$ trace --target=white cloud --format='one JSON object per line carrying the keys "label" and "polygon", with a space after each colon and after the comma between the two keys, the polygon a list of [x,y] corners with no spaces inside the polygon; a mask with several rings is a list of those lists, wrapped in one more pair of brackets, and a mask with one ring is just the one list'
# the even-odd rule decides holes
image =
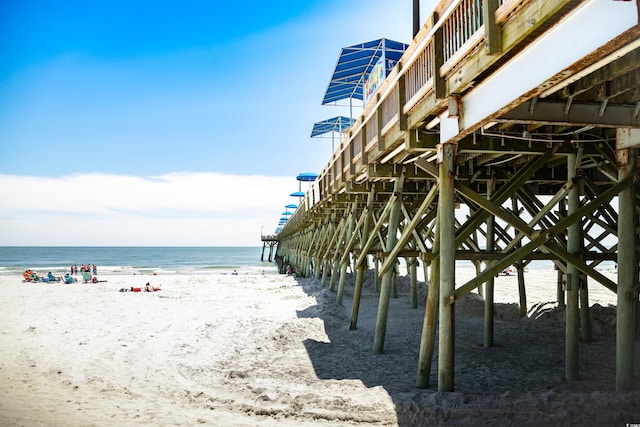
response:
{"label": "white cloud", "polygon": [[268,234],[273,231],[285,205],[293,201],[289,194],[297,190],[298,184],[294,177],[271,177],[255,175],[231,175],[215,173],[172,173],[160,176],[149,177],[103,174],[76,174],[58,178],[30,176],[0,175],[0,245],[164,245],[259,246],[261,226]]}

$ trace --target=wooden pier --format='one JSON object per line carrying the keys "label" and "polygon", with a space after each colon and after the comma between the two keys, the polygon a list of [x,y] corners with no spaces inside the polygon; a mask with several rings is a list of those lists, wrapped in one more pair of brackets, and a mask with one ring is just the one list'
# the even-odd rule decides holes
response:
{"label": "wooden pier", "polygon": [[269,249],[268,256],[268,262],[272,262],[274,258],[273,257],[274,253],[273,252],[278,243],[277,236],[275,235],[266,235],[262,234],[261,237],[261,241],[263,242],[263,246],[261,256],[261,261],[265,262],[264,261],[264,255],[267,248]]}
{"label": "wooden pier", "polygon": [[[578,379],[580,342],[590,341],[588,288],[601,285],[617,294],[617,339],[616,384],[619,391],[635,388],[635,315],[638,308],[640,244],[639,234],[640,58],[639,2],[607,0],[450,0],[441,1],[341,142],[298,209],[272,241],[277,243],[277,256],[308,277],[314,277],[334,291],[341,303],[348,266],[356,272],[351,328],[357,328],[358,303],[365,270],[373,263],[382,282],[373,351],[383,354],[389,303],[397,258],[406,260],[414,287],[418,259],[430,276],[417,377],[418,387],[429,387],[434,345],[438,338],[437,386],[440,391],[454,390],[454,307],[457,299],[478,288],[485,299],[484,346],[493,346],[493,278],[506,267],[515,266],[521,292],[520,305],[523,315],[527,310],[523,270],[530,260],[551,260],[558,269],[557,299],[566,306],[565,376],[568,381]],[[465,284],[456,283],[455,260],[471,260],[476,266],[477,276]],[[604,276],[597,267],[605,261],[618,263],[617,283]],[[462,204],[470,211],[464,218],[455,213]]]}

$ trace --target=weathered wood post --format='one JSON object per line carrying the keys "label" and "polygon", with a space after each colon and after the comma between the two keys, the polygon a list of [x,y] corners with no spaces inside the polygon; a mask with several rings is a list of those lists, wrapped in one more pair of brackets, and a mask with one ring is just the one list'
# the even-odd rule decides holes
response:
{"label": "weathered wood post", "polygon": [[[417,378],[416,386],[420,388],[427,388],[429,385],[429,380],[433,356],[437,326],[437,322],[439,310],[439,255],[439,247],[440,235],[439,216],[437,216],[435,222],[436,222],[435,233],[432,250],[434,258],[431,262],[430,276],[425,309],[419,354]],[[425,281],[427,276],[425,268]]]}
{"label": "weathered wood post", "polygon": [[337,235],[337,239],[334,252],[331,263],[332,263],[332,268],[331,275],[329,283],[329,291],[335,291],[336,281],[338,277],[340,266],[339,260],[341,257],[341,252],[343,245],[344,240],[344,236],[347,230],[347,214],[345,213],[338,228]]}
{"label": "weathered wood post", "polygon": [[399,276],[399,263],[400,262],[396,261],[391,269],[393,273],[391,276],[391,297],[395,299],[398,298],[397,280]]}
{"label": "weathered wood post", "polygon": [[[383,276],[380,292],[374,340],[374,351],[377,355],[383,353],[389,304],[390,294],[394,272],[395,269],[388,269]],[[403,167],[400,177],[395,180],[394,193],[396,197],[391,208],[387,232],[387,237],[385,249],[388,253],[392,251],[397,241],[397,236],[400,220],[403,186],[406,172]]]}
{"label": "weathered wood post", "polygon": [[[567,380],[577,380],[579,372],[579,318],[578,303],[579,271],[574,264],[568,262],[567,269],[566,292],[566,316],[565,339],[565,375]],[[569,254],[575,255],[579,255],[581,243],[581,228],[579,219],[569,226],[567,230],[567,250]],[[575,185],[569,190],[568,197],[568,203],[567,207],[569,216],[579,208],[579,186]],[[577,154],[569,154],[567,158],[568,180],[576,180]]]}
{"label": "weathered wood post", "polygon": [[380,286],[379,269],[379,265],[380,261],[378,256],[374,254],[374,281],[373,286],[375,291],[378,292],[380,291]]}
{"label": "weathered wood post", "polygon": [[417,299],[418,287],[417,272],[418,262],[416,257],[411,257],[407,259],[408,268],[410,277],[410,304],[411,308],[417,308]]}
{"label": "weathered wood post", "polygon": [[[359,254],[362,259],[357,259],[356,278],[354,289],[350,326],[350,330],[355,330],[357,327],[357,321],[361,296],[365,273],[367,268],[367,256],[366,251]],[[365,216],[362,231],[363,240],[365,240],[370,233],[372,222],[372,211],[375,194],[375,190],[372,189],[368,196],[367,203],[364,214]],[[365,243],[361,240],[360,248],[361,252],[364,248]]]}
{"label": "weathered wood post", "polygon": [[[493,347],[494,343],[494,278],[493,276],[485,282],[484,309],[484,347],[486,348]],[[490,254],[494,252],[495,248],[495,216],[491,215],[487,219],[486,223],[487,227],[487,236],[486,251]],[[494,189],[495,181],[493,175],[491,182],[487,187],[487,197],[489,200]]]}
{"label": "weathered wood post", "polygon": [[439,328],[438,391],[454,391],[454,327],[455,323],[454,308],[455,304],[443,299],[442,296],[451,294],[455,289],[455,207],[454,170],[455,144],[445,143],[438,146],[440,152],[439,159],[439,181],[440,185],[439,192],[439,205],[438,210],[440,230],[440,265],[439,269],[440,295]]}
{"label": "weathered wood post", "polygon": [[[558,263],[561,263],[559,260],[556,264],[557,272],[558,270],[557,291],[557,301],[561,307],[566,306],[565,292],[566,272],[562,269]],[[563,198],[558,204],[558,210],[561,218],[567,217],[567,206],[566,199]],[[562,263],[563,267],[566,271],[566,264]],[[557,237],[562,241],[562,236]]]}
{"label": "weathered wood post", "polygon": [[592,342],[592,333],[590,311],[588,293],[588,280],[586,274],[581,273],[579,276],[579,291],[581,327],[581,336],[582,342],[587,343]]}
{"label": "weathered wood post", "polygon": [[327,247],[322,258],[323,267],[322,270],[321,286],[324,287],[326,286],[327,277],[331,266],[329,252],[331,248],[333,240],[335,237],[338,231],[335,226],[335,213],[334,213],[330,222],[329,227],[329,235],[332,236],[328,243],[327,242]]}
{"label": "weathered wood post", "polygon": [[[618,222],[618,279],[616,327],[616,391],[623,391],[630,390],[634,387],[635,379],[634,305],[638,297],[637,290],[638,285],[636,267],[635,237],[636,237],[635,186],[631,184],[619,193]],[[634,172],[636,152],[635,148],[624,148],[637,146],[640,142],[640,134],[639,130],[619,129],[617,133],[617,149],[616,154],[620,179],[625,178]]]}
{"label": "weathered wood post", "polygon": [[[350,262],[348,252],[351,248],[345,248],[345,251],[347,251],[342,258],[342,262],[340,266],[340,275],[338,289],[336,297],[336,302],[340,305],[342,305],[344,291],[346,279],[347,271]],[[357,200],[353,204],[351,211],[348,226],[348,230],[345,238],[346,242],[350,240],[354,232],[356,220]]]}
{"label": "weathered wood post", "polygon": [[[526,316],[528,310],[527,303],[525,283],[524,276],[524,265],[521,259],[515,263],[516,268],[518,285],[519,297],[519,302],[520,316],[522,317]],[[514,215],[519,216],[519,211],[517,199],[514,197],[512,197],[512,208]],[[516,249],[521,247],[522,245],[521,241],[514,245]]]}

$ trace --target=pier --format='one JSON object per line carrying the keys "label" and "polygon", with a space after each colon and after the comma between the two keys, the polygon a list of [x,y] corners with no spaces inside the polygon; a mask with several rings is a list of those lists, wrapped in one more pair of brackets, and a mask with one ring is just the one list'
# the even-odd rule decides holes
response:
{"label": "pier", "polygon": [[261,261],[264,262],[264,255],[267,248],[269,249],[268,254],[268,262],[273,262],[273,255],[274,249],[277,245],[278,241],[276,235],[267,235],[261,234],[261,241],[263,242],[263,246],[261,256]]}
{"label": "pier", "polygon": [[[532,260],[550,260],[558,270],[557,300],[566,306],[565,376],[568,381],[578,380],[580,344],[591,340],[588,289],[600,285],[617,294],[616,389],[622,391],[635,388],[635,345],[638,307],[640,244],[639,148],[640,144],[640,2],[616,0],[441,0],[378,86],[371,90],[362,113],[353,122],[293,214],[262,244],[277,245],[277,257],[306,277],[313,277],[334,291],[340,304],[349,267],[356,275],[350,328],[357,328],[358,300],[366,269],[374,265],[381,284],[373,352],[384,353],[387,318],[398,258],[405,261],[415,287],[417,268],[421,263],[429,282],[416,385],[425,388],[435,383],[428,375],[437,356],[437,388],[441,391],[454,391],[454,311],[457,300],[472,291],[481,293],[485,300],[484,347],[493,347],[493,277],[513,265],[519,280],[521,314],[527,314],[524,268]],[[470,260],[476,267],[477,276],[466,283],[456,283],[455,261]],[[616,262],[619,272],[615,283],[597,269],[604,262]],[[345,93],[347,97],[368,96],[361,87]]]}

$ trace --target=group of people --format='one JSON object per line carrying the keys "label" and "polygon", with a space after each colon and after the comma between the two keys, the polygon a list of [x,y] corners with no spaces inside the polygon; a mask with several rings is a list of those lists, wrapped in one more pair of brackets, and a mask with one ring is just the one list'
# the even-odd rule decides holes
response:
{"label": "group of people", "polygon": [[76,264],[70,266],[70,274],[72,275],[76,275],[79,273],[77,272],[83,273],[87,272],[91,274],[91,272],[94,276],[97,275],[97,268],[96,264],[82,264],[79,269]]}
{"label": "group of people", "polygon": [[64,277],[60,276],[54,276],[51,271],[44,275],[39,274],[31,269],[27,269],[23,274],[23,278],[25,282],[60,282],[64,280],[66,281]]}
{"label": "group of people", "polygon": [[98,280],[97,275],[97,268],[96,264],[84,264],[79,267],[75,264],[70,266],[69,271],[62,276],[54,276],[51,271],[44,275],[39,274],[31,269],[26,270],[23,274],[23,278],[25,282],[62,282],[66,284],[77,283],[78,279],[73,276],[78,274],[79,271],[82,275],[82,279],[83,283],[93,283],[106,282],[106,280]]}

